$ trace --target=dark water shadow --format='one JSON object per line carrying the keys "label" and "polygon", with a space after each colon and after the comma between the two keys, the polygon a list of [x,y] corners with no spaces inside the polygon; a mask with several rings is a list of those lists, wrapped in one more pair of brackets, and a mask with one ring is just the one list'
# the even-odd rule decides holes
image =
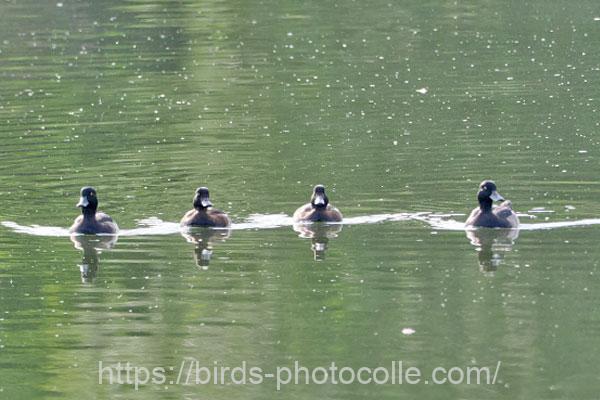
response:
{"label": "dark water shadow", "polygon": [[191,228],[181,232],[181,235],[185,238],[187,242],[195,244],[194,253],[194,258],[197,266],[204,270],[208,269],[212,257],[214,244],[218,242],[223,242],[231,237],[232,229],[195,228]]}
{"label": "dark water shadow", "polygon": [[514,244],[519,235],[519,229],[498,229],[480,228],[466,231],[466,235],[472,245],[476,247],[478,254],[479,267],[482,272],[491,272],[496,271],[498,267],[502,264],[505,254],[511,251]]}
{"label": "dark water shadow", "polygon": [[97,275],[99,268],[99,254],[104,250],[108,250],[113,248],[117,242],[118,236],[112,235],[71,235],[70,239],[76,249],[83,251],[82,263],[78,265],[81,275],[81,279],[83,283],[93,283]]}
{"label": "dark water shadow", "polygon": [[301,238],[311,238],[311,248],[313,252],[313,257],[315,261],[320,261],[325,259],[326,253],[330,239],[336,238],[342,230],[343,226],[342,224],[330,224],[315,223],[311,224],[294,224],[293,227],[294,231],[298,233]]}

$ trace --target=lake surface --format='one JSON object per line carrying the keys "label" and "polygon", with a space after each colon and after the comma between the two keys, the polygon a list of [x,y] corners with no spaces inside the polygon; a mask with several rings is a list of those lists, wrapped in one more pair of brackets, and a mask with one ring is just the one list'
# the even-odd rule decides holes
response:
{"label": "lake surface", "polygon": [[[594,1],[417,2],[227,1],[8,1],[0,7],[0,398],[48,398],[333,399],[460,398],[465,399],[566,398],[589,399],[598,397],[600,310],[600,220],[599,140],[600,112],[600,11]],[[498,371],[494,384],[287,384],[278,392],[273,379],[260,384],[182,384],[177,373],[196,361],[205,366],[257,366],[273,373],[277,367],[307,366],[388,367],[394,360],[421,369],[426,377],[435,367],[489,367]],[[520,232],[465,232],[461,224],[475,204],[477,187],[484,178],[492,178],[522,216]],[[76,216],[80,187],[96,186],[101,208],[118,222],[123,234],[118,237],[69,237],[65,230]],[[195,187],[209,186],[214,205],[227,211],[235,222],[231,230],[182,235],[176,223],[190,207]],[[330,201],[343,211],[347,223],[317,228],[292,226],[290,215],[307,200],[316,182],[327,186]],[[166,369],[165,383],[140,385],[99,383],[99,363],[105,366],[128,362],[138,367]]]}

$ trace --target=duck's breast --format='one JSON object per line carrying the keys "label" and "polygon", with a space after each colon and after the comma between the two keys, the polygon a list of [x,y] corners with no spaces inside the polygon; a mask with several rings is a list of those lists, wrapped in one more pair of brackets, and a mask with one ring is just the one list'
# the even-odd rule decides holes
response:
{"label": "duck's breast", "polygon": [[315,210],[313,209],[311,204],[309,203],[308,203],[300,207],[294,212],[293,217],[294,221],[298,222],[310,220],[311,217]]}
{"label": "duck's breast", "polygon": [[468,226],[477,226],[477,221],[479,217],[481,214],[481,210],[480,208],[476,208],[474,209],[473,209],[467,220],[465,224]]}
{"label": "duck's breast", "polygon": [[231,224],[231,220],[230,219],[226,213],[220,210],[211,210],[209,216],[215,227],[226,227],[230,225]]}
{"label": "duck's breast", "polygon": [[341,222],[343,218],[342,214],[341,213],[336,207],[329,205],[328,206],[326,211],[325,209],[324,215],[325,219],[323,220],[330,222]]}

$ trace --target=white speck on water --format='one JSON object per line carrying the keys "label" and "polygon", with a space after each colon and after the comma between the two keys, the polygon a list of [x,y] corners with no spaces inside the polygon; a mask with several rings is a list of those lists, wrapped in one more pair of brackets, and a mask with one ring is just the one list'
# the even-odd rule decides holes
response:
{"label": "white speck on water", "polygon": [[592,20],[596,21],[600,21],[600,17],[594,17],[594,19]]}
{"label": "white speck on water", "polygon": [[428,93],[428,89],[424,87],[424,88],[417,89],[416,92],[421,93],[419,94],[423,94],[423,95]]}
{"label": "white speck on water", "polygon": [[411,328],[406,327],[408,328],[403,328],[401,332],[403,333],[401,334],[407,335],[411,335],[415,333],[415,330]]}
{"label": "white speck on water", "polygon": [[589,152],[586,150],[579,150],[578,153],[581,154],[586,154]]}
{"label": "white speck on water", "polygon": [[62,2],[58,2],[57,4],[56,2],[56,7],[60,8],[63,7],[63,3]]}

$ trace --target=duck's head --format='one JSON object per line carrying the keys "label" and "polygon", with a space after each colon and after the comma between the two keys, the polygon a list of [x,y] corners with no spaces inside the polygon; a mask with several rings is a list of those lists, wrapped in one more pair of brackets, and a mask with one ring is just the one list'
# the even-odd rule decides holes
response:
{"label": "duck's head", "polygon": [[478,199],[479,203],[490,203],[490,204],[494,201],[503,201],[504,199],[497,191],[496,185],[493,181],[489,180],[484,180],[480,185],[478,195]]}
{"label": "duck's head", "polygon": [[195,195],[193,201],[193,205],[195,209],[199,210],[206,209],[212,206],[209,196],[209,192],[208,188],[204,187],[200,187],[196,189]]}
{"label": "duck's head", "polygon": [[315,208],[326,208],[329,203],[328,197],[326,195],[324,186],[319,184],[314,187],[313,192],[311,199],[311,205]]}
{"label": "duck's head", "polygon": [[87,186],[81,189],[79,202],[75,205],[82,208],[82,212],[91,211],[96,211],[98,204],[98,200],[96,190],[92,187]]}

